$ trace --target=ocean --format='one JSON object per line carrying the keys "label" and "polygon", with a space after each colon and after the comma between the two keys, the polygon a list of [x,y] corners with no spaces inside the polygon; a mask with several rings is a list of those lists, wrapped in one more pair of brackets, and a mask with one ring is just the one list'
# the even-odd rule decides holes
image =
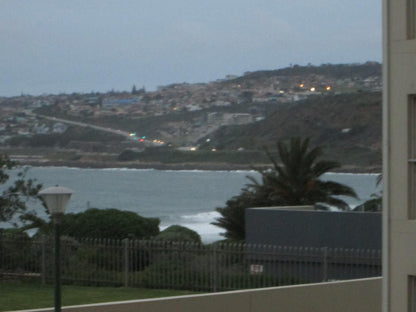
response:
{"label": "ocean", "polygon": [[[260,177],[256,171],[209,171],[195,170],[183,171],[128,169],[84,169],[61,167],[31,167],[28,173],[28,177],[35,178],[46,187],[57,185],[68,187],[75,191],[67,207],[67,213],[75,213],[83,211],[91,207],[103,209],[110,208],[133,211],[145,217],[158,217],[161,221],[161,229],[174,224],[185,226],[198,232],[204,242],[210,242],[222,239],[220,234],[224,230],[210,224],[220,215],[214,209],[225,206],[225,202],[230,198],[239,194],[242,187],[249,182],[247,176]],[[352,207],[370,198],[371,194],[381,191],[376,185],[377,174],[356,174],[328,173],[322,178],[343,183],[353,187],[359,196],[359,200],[345,198]],[[29,210],[35,210],[39,216],[45,216],[43,208],[29,202]]]}

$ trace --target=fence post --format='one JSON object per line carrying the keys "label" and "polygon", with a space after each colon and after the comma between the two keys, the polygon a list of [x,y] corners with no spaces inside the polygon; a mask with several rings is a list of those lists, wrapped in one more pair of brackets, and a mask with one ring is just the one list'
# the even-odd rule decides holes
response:
{"label": "fence post", "polygon": [[[4,259],[3,254],[4,256],[3,245],[4,242],[3,241],[4,236],[3,238],[3,229],[0,229],[0,271],[2,267],[5,263],[4,264]],[[1,279],[2,275],[0,272],[0,277]]]}
{"label": "fence post", "polygon": [[213,292],[217,292],[218,291],[217,286],[218,282],[217,281],[218,274],[217,255],[217,244],[213,244],[211,264],[212,266],[212,290]]}
{"label": "fence post", "polygon": [[126,238],[122,240],[123,245],[123,249],[124,275],[124,287],[128,287],[128,282],[129,264],[129,260],[128,258],[129,254],[128,247],[129,243],[129,239],[127,238]]}
{"label": "fence post", "polygon": [[41,266],[42,284],[45,285],[46,283],[46,244],[46,235],[42,235],[41,238]]}
{"label": "fence post", "polygon": [[322,281],[325,282],[328,280],[328,249],[327,247],[323,247],[321,248],[323,256],[322,267]]}

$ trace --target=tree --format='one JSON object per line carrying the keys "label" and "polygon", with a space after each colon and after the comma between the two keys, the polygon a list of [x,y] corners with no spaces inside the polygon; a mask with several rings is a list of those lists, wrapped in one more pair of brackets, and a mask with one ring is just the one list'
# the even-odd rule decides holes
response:
{"label": "tree", "polygon": [[252,207],[271,206],[267,198],[266,194],[263,194],[262,190],[255,191],[249,183],[241,192],[240,195],[233,197],[226,202],[226,206],[215,210],[223,216],[218,218],[212,224],[227,230],[223,234],[228,240],[235,241],[243,241],[245,238],[245,209]]}
{"label": "tree", "polygon": [[[91,208],[79,213],[74,213],[64,214],[61,221],[62,223],[61,230],[63,235],[75,238],[94,238],[117,239],[131,238],[134,239],[147,239],[152,238],[159,234],[159,228],[160,220],[156,218],[146,218],[141,216],[134,212],[115,209],[105,209]],[[53,233],[53,225],[52,220],[48,221],[31,214],[27,214],[22,218],[25,224],[20,230],[37,229],[36,235],[47,234]]]}
{"label": "tree", "polygon": [[227,231],[223,234],[227,239],[236,240],[245,240],[245,209],[250,207],[314,205],[316,209],[327,209],[332,206],[344,210],[349,210],[348,204],[337,196],[348,196],[357,198],[355,191],[346,185],[331,181],[324,181],[320,179],[323,174],[339,167],[339,163],[333,161],[319,160],[323,150],[319,147],[309,148],[309,139],[291,138],[288,144],[281,141],[277,142],[277,150],[280,160],[280,164],[269,150],[265,149],[267,155],[273,166],[271,170],[256,169],[261,175],[261,183],[251,176],[247,178],[252,182],[243,188],[241,194],[227,201],[225,207],[216,209],[221,215],[213,224],[225,229]]}
{"label": "tree", "polygon": [[104,238],[121,239],[130,237],[137,239],[143,239],[153,237],[159,233],[159,226],[160,220],[155,218],[146,218],[141,216],[134,212],[128,211],[123,211],[115,209],[102,209],[92,208],[83,212],[75,214],[65,214],[62,220],[62,234],[72,237],[79,238],[85,237],[92,238]]}
{"label": "tree", "polygon": [[262,186],[253,180],[255,188],[265,188],[271,202],[275,204],[286,205],[315,205],[317,208],[326,209],[332,206],[336,207],[342,210],[349,210],[349,205],[337,196],[346,196],[357,198],[355,191],[351,188],[345,185],[336,182],[320,180],[320,177],[325,173],[340,167],[340,163],[333,161],[317,160],[322,156],[323,152],[321,147],[309,148],[309,139],[302,140],[297,138],[291,138],[289,144],[280,141],[276,144],[281,163],[280,165],[270,152],[266,148],[266,152],[273,165],[273,171],[260,171],[265,181]]}
{"label": "tree", "polygon": [[201,239],[200,235],[196,232],[188,228],[178,225],[172,225],[167,228],[159,233],[155,238],[157,240],[181,242],[186,242],[201,243]]}
{"label": "tree", "polygon": [[368,200],[354,208],[354,211],[360,212],[358,211],[365,212],[381,212],[382,210],[382,197],[378,195],[374,195],[373,197]]}
{"label": "tree", "polygon": [[[4,186],[3,190],[0,196],[0,221],[5,222],[9,221],[17,214],[23,215],[26,211],[26,203],[31,198],[37,198],[37,194],[43,185],[37,183],[35,179],[26,179],[27,168],[21,168],[18,163],[12,160],[5,154],[0,154],[0,185]],[[11,179],[10,175],[12,170],[21,170],[17,172],[16,177],[13,181],[8,181]]]}

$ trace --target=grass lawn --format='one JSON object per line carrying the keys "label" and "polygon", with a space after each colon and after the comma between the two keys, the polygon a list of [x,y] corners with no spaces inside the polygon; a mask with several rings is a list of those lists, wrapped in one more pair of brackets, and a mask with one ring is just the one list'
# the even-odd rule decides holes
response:
{"label": "grass lawn", "polygon": [[[148,289],[113,287],[95,287],[73,286],[62,286],[62,306],[85,304],[103,302],[128,300],[171,296],[191,294],[193,292],[184,291]],[[33,309],[38,308],[53,307],[54,303],[54,288],[50,285],[43,285],[37,282],[7,281],[0,281],[0,311],[8,311],[24,309]]]}

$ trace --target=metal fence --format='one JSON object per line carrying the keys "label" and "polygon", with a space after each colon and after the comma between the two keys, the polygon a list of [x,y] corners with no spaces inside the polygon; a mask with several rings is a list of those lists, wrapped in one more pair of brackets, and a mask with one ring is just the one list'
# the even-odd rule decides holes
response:
{"label": "metal fence", "polygon": [[[184,242],[95,239],[78,239],[63,237],[61,245],[62,262],[61,266],[63,282],[67,284],[126,286],[135,287],[182,289],[200,291],[218,291],[294,284],[378,276],[381,276],[381,250],[363,250],[320,248],[286,247],[265,245],[233,244],[225,244],[219,243],[208,245]],[[0,237],[0,277],[5,278],[28,276],[37,276],[45,283],[52,282],[53,244],[51,238],[31,239],[25,236],[8,237]]]}

